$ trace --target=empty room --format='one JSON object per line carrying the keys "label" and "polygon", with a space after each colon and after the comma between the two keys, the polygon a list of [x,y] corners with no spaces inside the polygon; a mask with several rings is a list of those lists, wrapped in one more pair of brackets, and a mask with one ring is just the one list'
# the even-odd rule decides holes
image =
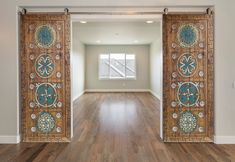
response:
{"label": "empty room", "polygon": [[223,162],[235,161],[235,139],[234,114],[235,80],[233,71],[234,67],[233,43],[235,24],[232,20],[235,3],[231,1],[226,2],[217,0],[180,0],[158,1],[148,0],[106,1],[102,0],[72,1],[55,0],[41,1],[20,0],[14,2],[6,1],[0,7],[3,12],[0,17],[3,23],[0,24],[1,42],[0,68],[1,73],[0,146],[0,161],[5,162],[11,161],[30,162],[36,161],[87,162],[190,162],[202,161],[206,162],[210,161]]}

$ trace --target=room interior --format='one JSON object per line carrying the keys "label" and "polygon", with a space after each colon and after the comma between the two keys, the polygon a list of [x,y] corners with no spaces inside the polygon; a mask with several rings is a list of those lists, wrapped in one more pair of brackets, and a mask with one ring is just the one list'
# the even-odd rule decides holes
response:
{"label": "room interior", "polygon": [[[74,100],[74,107],[71,111],[75,112],[71,114],[77,114],[72,121],[75,123],[71,134],[75,135],[69,145],[72,148],[78,148],[78,151],[72,151],[63,144],[57,145],[46,143],[37,143],[31,144],[32,148],[40,150],[35,157],[34,152],[26,151],[25,155],[18,152],[13,153],[9,152],[0,158],[6,161],[9,160],[17,160],[17,158],[21,158],[25,160],[39,160],[43,161],[49,157],[54,160],[66,159],[76,161],[94,161],[98,159],[102,161],[106,160],[111,161],[120,157],[119,161],[135,161],[139,160],[156,161],[171,161],[173,158],[175,161],[200,160],[195,154],[200,154],[200,158],[205,160],[212,159],[216,161],[231,161],[233,158],[233,145],[198,144],[200,145],[182,143],[182,144],[162,143],[161,137],[163,132],[159,132],[161,125],[157,126],[154,124],[162,122],[160,109],[161,110],[160,101],[156,98],[162,98],[161,93],[163,90],[161,88],[162,80],[158,77],[167,73],[161,74],[161,70],[166,69],[166,64],[161,68],[155,66],[162,62],[160,61],[155,64],[156,58],[165,59],[158,55],[153,55],[162,51],[166,51],[166,49],[190,48],[196,44],[199,51],[208,46],[209,52],[207,61],[209,70],[208,74],[209,78],[205,85],[207,89],[207,82],[209,87],[208,93],[209,99],[204,101],[209,101],[209,108],[215,105],[215,109],[209,109],[210,111],[205,117],[200,108],[194,110],[198,116],[198,118],[190,114],[189,110],[184,110],[184,115],[188,115],[194,122],[198,120],[199,126],[194,126],[179,130],[175,127],[164,125],[165,134],[164,138],[164,142],[190,142],[199,142],[197,137],[196,140],[192,140],[190,133],[188,138],[180,138],[176,141],[178,134],[180,137],[182,132],[191,132],[196,129],[196,136],[204,131],[212,133],[200,142],[213,142],[217,144],[232,144],[234,140],[233,136],[232,113],[231,105],[233,105],[232,101],[228,99],[234,96],[231,90],[234,86],[233,76],[225,72],[229,65],[233,66],[230,61],[232,57],[225,53],[231,53],[232,49],[229,45],[232,39],[230,32],[233,26],[229,20],[230,11],[226,8],[232,8],[222,2],[216,1],[196,2],[192,0],[192,5],[182,1],[177,4],[171,1],[162,3],[169,8],[170,12],[172,5],[178,6],[187,4],[191,6],[188,10],[195,9],[201,10],[200,5],[204,5],[204,8],[213,7],[213,12],[206,11],[206,18],[210,18],[210,14],[215,15],[215,30],[209,30],[211,24],[205,28],[208,29],[208,44],[205,44],[203,38],[205,26],[199,24],[196,30],[192,24],[187,25],[183,24],[180,29],[174,24],[170,26],[173,34],[175,36],[174,30],[189,28],[193,29],[195,33],[195,37],[201,41],[190,42],[190,40],[186,40],[180,44],[170,42],[175,38],[166,39],[167,37],[162,38],[169,41],[163,44],[164,49],[159,49],[162,39],[159,35],[160,40],[142,43],[142,40],[137,38],[132,39],[130,44],[125,44],[125,48],[121,48],[123,50],[134,49],[135,46],[138,51],[148,51],[148,60],[140,59],[147,62],[142,64],[148,64],[147,74],[143,72],[140,76],[147,75],[143,78],[143,83],[136,86],[132,83],[135,79],[131,80],[117,80],[115,86],[108,82],[110,79],[99,79],[99,74],[100,60],[98,56],[101,53],[111,58],[113,54],[121,52],[112,53],[110,47],[119,51],[122,44],[108,44],[100,37],[95,38],[92,44],[85,35],[83,40],[77,40],[83,38],[79,37],[87,31],[82,31],[79,35],[79,29],[77,33],[72,35],[72,49],[71,58],[72,62],[71,71],[72,75],[71,86],[72,84],[71,104]],[[19,115],[21,110],[19,94],[20,78],[18,66],[19,57],[17,52],[17,58],[11,58],[16,55],[10,55],[3,60],[2,66],[6,67],[4,61],[14,59],[9,63],[16,67],[13,73],[19,75],[13,75],[18,84],[12,84],[15,89],[10,89],[2,103],[8,107],[17,107],[17,111],[13,111],[15,109],[9,109],[1,119],[9,120],[5,118],[12,112],[11,115],[16,115],[16,118],[9,122],[9,127],[1,126],[3,134],[1,137],[2,143],[19,143],[21,139],[20,134],[21,121]],[[192,95],[187,92],[183,91],[185,88],[189,90],[193,87],[192,91],[196,91],[196,94],[201,96],[204,90],[204,84],[199,84],[205,79],[205,65],[201,66],[203,61],[198,62],[201,68],[194,70],[196,75],[200,78],[199,83],[194,83],[189,79],[185,85],[181,83],[176,85],[171,82],[163,81],[173,89],[178,86],[178,93]],[[8,27],[12,27],[8,29],[11,33],[10,38],[19,38],[18,33],[20,29],[13,28],[19,23],[16,18],[11,14],[12,21],[6,22],[7,26],[3,24],[3,29],[7,29]],[[196,107],[204,107],[206,103],[202,100],[207,97],[203,96],[202,99],[197,97],[192,99],[184,104],[185,98],[178,98],[180,106],[191,107],[191,102],[195,102]],[[102,25],[98,23],[81,20],[72,23],[72,30],[86,26],[85,30],[89,29],[89,24],[94,23],[91,27]],[[31,2],[31,5],[27,0],[17,3],[8,4],[8,8],[14,8],[18,5],[21,6],[26,5],[36,6],[40,6],[40,3]],[[173,19],[166,19],[171,17],[171,15],[166,14],[164,9],[163,15],[165,15],[165,23],[162,29],[168,28],[168,26],[174,18],[184,18],[172,15]],[[28,143],[21,143],[16,146],[12,145],[6,145],[12,149],[28,150]],[[16,48],[11,51],[6,41],[3,50],[12,53],[19,50],[17,41],[12,45]],[[110,121],[108,109],[109,106],[115,109],[120,107],[119,111],[113,111],[111,114],[121,113],[122,115],[115,117],[113,114]],[[202,118],[209,116],[208,120],[211,125],[205,129],[199,125],[204,125]],[[136,63],[141,56],[137,52],[130,50],[125,57],[125,62],[128,55],[135,54]],[[55,156],[50,156],[46,150],[54,147],[58,148],[55,152]],[[17,99],[13,102],[6,103],[6,97],[10,95]],[[205,53],[194,54],[198,60],[204,60]],[[135,114],[135,110],[138,115],[130,116],[130,120],[122,121],[123,117],[129,113],[131,115]],[[136,64],[136,78],[143,69]],[[117,93],[107,93],[111,91],[114,92],[120,92],[116,94],[122,94],[126,91],[132,92],[132,94],[124,93],[124,96],[113,95]],[[122,106],[126,104],[130,106],[130,111],[126,113]],[[120,22],[101,22],[104,24],[115,24],[114,27],[117,27]],[[121,35],[120,32],[114,32],[112,40]],[[109,66],[109,70],[113,70],[115,66],[107,62],[104,64]],[[165,102],[173,107],[177,106],[175,101]],[[173,112],[171,118],[177,119],[179,114]],[[144,25],[157,25],[156,21],[149,24],[144,21]],[[92,62],[92,58],[95,70],[88,65],[89,62]],[[173,80],[179,76],[175,75],[174,71],[171,71]],[[184,148],[188,148],[187,156],[182,155],[185,153]],[[213,59],[214,51],[209,51],[215,48],[215,60]],[[54,131],[60,132],[62,130],[57,127]],[[180,77],[183,77],[183,71],[179,71]],[[160,4],[158,3],[148,2],[147,5],[154,4]],[[225,91],[230,94],[225,99]],[[127,22],[130,23],[140,23],[137,25],[141,27],[140,22]],[[124,137],[119,131],[127,133]],[[132,119],[137,122],[137,125],[131,122]],[[172,7],[172,14],[177,8]],[[57,43],[55,48],[62,48]],[[125,76],[121,73],[116,69],[116,73]],[[165,32],[165,36],[170,33],[169,30]],[[141,6],[139,10],[143,12],[147,7],[144,10]],[[98,34],[98,32],[93,33],[88,31],[89,34]],[[174,51],[171,59],[175,59]],[[115,154],[111,152],[107,150],[115,150]],[[210,77],[213,72],[215,79]],[[212,39],[215,31],[215,41]],[[189,56],[184,52],[184,58]],[[178,152],[178,156],[173,154],[173,152]],[[99,6],[95,11],[100,12]],[[226,23],[226,30],[222,31]],[[223,57],[217,53],[224,53]],[[114,105],[110,104],[110,101],[114,101]],[[143,132],[136,131],[143,128]],[[80,73],[82,77],[75,76]],[[52,6],[52,5],[49,1],[47,5]],[[196,19],[197,16],[189,15]],[[163,95],[170,92],[164,91]],[[156,68],[160,71],[156,74]],[[70,5],[76,5],[73,3],[69,2]],[[229,13],[223,14],[225,10]],[[3,80],[4,83],[11,84],[11,82],[8,83]],[[178,11],[186,10],[181,8]],[[215,94],[215,101],[212,99]],[[221,84],[225,82],[227,86]],[[220,107],[225,107],[222,111]],[[172,112],[172,108],[167,113]],[[158,115],[158,120],[154,119]],[[112,133],[117,133],[115,137]],[[113,140],[113,144],[108,142]],[[63,153],[59,155],[59,150]],[[70,158],[68,158],[67,154],[70,154]],[[218,36],[222,39],[217,40]],[[32,133],[36,130],[31,129]],[[164,153],[160,156],[159,152]],[[119,7],[123,10],[129,10]],[[103,86],[101,82],[106,83]],[[180,93],[180,87],[183,87]],[[57,103],[58,108],[61,105]],[[136,109],[133,110],[133,104]],[[215,132],[212,131],[215,126]],[[152,153],[158,150],[156,154]],[[82,8],[83,11],[88,9]],[[136,101],[133,103],[129,100]],[[197,34],[201,34],[199,38]],[[5,72],[3,76],[7,76]],[[94,74],[90,76],[86,74]],[[153,81],[156,85],[152,85]],[[157,109],[155,105],[159,105]],[[163,25],[160,22],[159,26]],[[93,59],[93,54],[96,59]],[[213,90],[216,93],[213,95]],[[161,10],[166,7],[158,9]],[[48,10],[44,8],[41,10]],[[224,112],[225,109],[229,111]],[[103,7],[101,10],[105,10]],[[129,9],[133,11],[133,8]],[[125,22],[122,26],[125,26]],[[161,34],[163,32],[159,30]],[[2,87],[4,91],[6,89]],[[135,119],[141,119],[139,121]],[[126,53],[122,51],[121,53]],[[225,80],[221,78],[226,78]],[[33,120],[34,118],[31,114]],[[176,133],[181,131],[181,133]]]}
{"label": "room interior", "polygon": [[[77,99],[83,92],[134,92],[151,92],[160,99],[161,93],[161,83],[162,77],[160,76],[162,68],[161,65],[162,49],[160,29],[161,23],[161,18],[152,20],[152,22],[148,22],[148,19],[132,20],[118,20],[120,21],[112,20],[103,22],[95,21],[90,22],[79,21],[73,22],[72,56],[73,72],[73,91],[73,99]],[[119,53],[136,54],[136,78],[122,79],[124,78],[107,78],[105,79],[99,78],[99,55],[108,53]]]}

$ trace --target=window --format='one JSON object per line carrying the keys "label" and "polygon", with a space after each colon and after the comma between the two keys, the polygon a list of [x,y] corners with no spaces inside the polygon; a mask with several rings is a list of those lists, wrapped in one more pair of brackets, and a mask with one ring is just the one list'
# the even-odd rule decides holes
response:
{"label": "window", "polygon": [[135,54],[116,53],[112,53],[108,54],[100,54],[99,61],[99,79],[136,79],[136,67]]}

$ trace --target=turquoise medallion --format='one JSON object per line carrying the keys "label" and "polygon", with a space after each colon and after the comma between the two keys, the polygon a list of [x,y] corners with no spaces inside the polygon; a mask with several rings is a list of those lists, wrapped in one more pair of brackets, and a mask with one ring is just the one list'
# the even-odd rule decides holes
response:
{"label": "turquoise medallion", "polygon": [[53,116],[48,112],[41,112],[39,115],[37,122],[37,126],[38,130],[42,132],[43,133],[50,133],[55,127],[55,120]]}
{"label": "turquoise medallion", "polygon": [[179,126],[182,132],[186,133],[190,133],[192,132],[196,129],[197,125],[197,119],[195,115],[190,111],[184,111],[186,112],[182,112],[179,119]]}
{"label": "turquoise medallion", "polygon": [[182,54],[179,58],[177,63],[177,67],[178,71],[179,72],[181,76],[186,77],[190,77],[194,75],[196,71],[197,67],[197,60],[194,56],[194,55],[186,53],[184,54]]}
{"label": "turquoise medallion", "polygon": [[49,25],[43,25],[38,27],[37,28],[35,34],[35,41],[38,47],[44,48],[48,48],[55,43],[56,34],[54,33],[56,33],[54,29]]}
{"label": "turquoise medallion", "polygon": [[191,24],[186,24],[181,26],[180,26],[178,31],[177,34],[177,39],[179,43],[180,46],[184,48],[189,48],[195,45],[198,41],[199,34],[198,30],[195,25]]}
{"label": "turquoise medallion", "polygon": [[196,105],[198,102],[199,96],[199,92],[198,85],[197,85],[192,82],[185,82],[183,83],[179,83],[179,87],[177,92],[177,96],[179,101],[179,105],[182,105],[186,107],[190,107]]}
{"label": "turquoise medallion", "polygon": [[45,54],[41,54],[40,57],[39,55],[35,62],[35,70],[38,76],[43,78],[47,78],[51,76],[52,75],[54,71],[55,65],[54,61],[50,55]]}
{"label": "turquoise medallion", "polygon": [[37,86],[35,94],[36,96],[36,102],[38,106],[47,107],[52,107],[52,106],[56,107],[57,94],[56,89],[56,85],[52,85],[51,83],[41,83],[43,84],[38,84],[37,83],[36,88]]}

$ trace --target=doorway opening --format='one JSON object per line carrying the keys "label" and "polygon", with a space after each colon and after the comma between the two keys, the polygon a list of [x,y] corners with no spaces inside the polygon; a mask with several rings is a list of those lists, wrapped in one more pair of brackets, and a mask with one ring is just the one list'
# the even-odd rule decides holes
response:
{"label": "doorway opening", "polygon": [[72,24],[72,46],[71,50],[72,72],[72,98],[75,102],[85,93],[91,92],[95,93],[106,92],[119,92],[123,93],[128,92],[145,92],[151,95],[158,99],[160,105],[156,105],[160,110],[158,115],[160,123],[154,123],[160,127],[159,133],[162,138],[162,69],[162,15],[158,14],[152,15],[84,15],[77,15],[75,14],[71,16]]}

